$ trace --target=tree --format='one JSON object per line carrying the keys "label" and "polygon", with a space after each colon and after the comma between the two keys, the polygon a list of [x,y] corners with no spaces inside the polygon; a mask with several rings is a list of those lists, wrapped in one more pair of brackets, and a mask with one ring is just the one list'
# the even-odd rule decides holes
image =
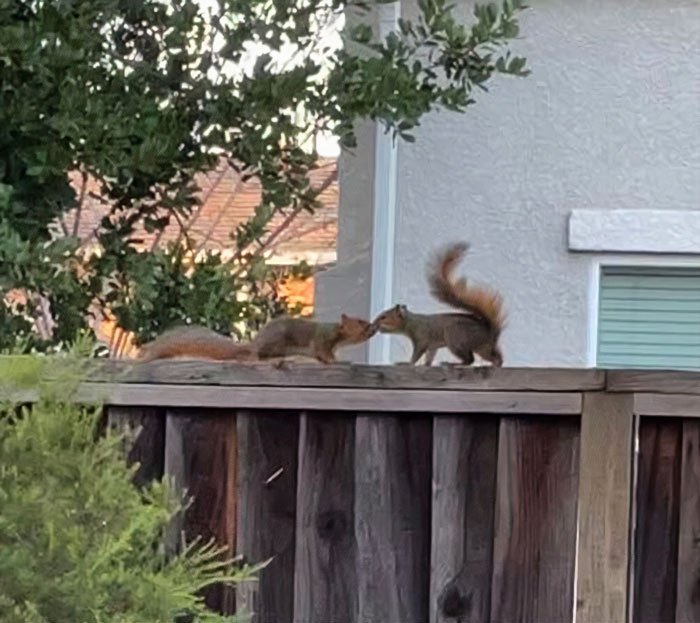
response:
{"label": "tree", "polygon": [[[286,307],[274,293],[275,278],[263,255],[270,220],[276,215],[315,209],[315,191],[309,186],[308,173],[317,158],[303,144],[318,131],[333,131],[345,149],[355,145],[354,123],[362,118],[377,120],[406,141],[422,116],[437,107],[463,112],[495,72],[526,75],[524,58],[511,57],[506,44],[518,34],[516,15],[524,7],[516,0],[476,7],[473,25],[458,23],[445,0],[418,0],[420,15],[416,21],[401,21],[399,32],[377,42],[361,15],[381,0],[209,0],[72,0],[0,0],[0,348],[15,345],[43,350],[57,349],[86,329],[91,308],[113,315],[120,326],[147,340],[174,322],[199,322],[226,333],[246,333]],[[232,238],[233,258],[193,253],[196,243],[185,234],[177,245],[139,254],[133,244],[139,233],[157,231],[173,220],[183,225],[197,202],[195,174],[211,169],[219,157],[227,159],[245,177],[259,177],[263,196],[252,218],[238,227]],[[110,208],[97,233],[98,252],[86,251],[75,237],[86,194],[77,195],[67,180],[69,171],[96,179]],[[343,30],[345,45],[333,50],[324,46],[322,33],[346,11],[357,16]],[[45,336],[36,334],[36,318],[49,315]]]}

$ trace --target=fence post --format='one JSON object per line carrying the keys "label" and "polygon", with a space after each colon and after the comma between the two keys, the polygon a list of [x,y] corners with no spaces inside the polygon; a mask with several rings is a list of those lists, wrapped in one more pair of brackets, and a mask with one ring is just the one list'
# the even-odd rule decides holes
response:
{"label": "fence post", "polygon": [[634,428],[633,395],[602,392],[584,393],[580,441],[579,520],[579,542],[577,556],[576,623],[626,623],[628,608],[629,538],[632,489],[633,432]]}

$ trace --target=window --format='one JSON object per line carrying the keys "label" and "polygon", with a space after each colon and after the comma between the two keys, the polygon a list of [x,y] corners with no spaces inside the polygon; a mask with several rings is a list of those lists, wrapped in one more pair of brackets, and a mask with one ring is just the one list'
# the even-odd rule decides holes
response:
{"label": "window", "polygon": [[700,369],[700,268],[678,268],[603,267],[600,275],[597,350],[597,366],[613,368],[625,367],[640,368]]}

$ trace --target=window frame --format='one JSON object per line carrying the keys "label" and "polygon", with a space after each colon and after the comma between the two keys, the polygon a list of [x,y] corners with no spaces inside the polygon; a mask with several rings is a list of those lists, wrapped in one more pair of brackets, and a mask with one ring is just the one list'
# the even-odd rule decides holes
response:
{"label": "window frame", "polygon": [[603,255],[592,258],[589,268],[588,315],[588,345],[586,357],[587,367],[598,368],[598,341],[600,290],[601,276],[604,268],[611,267],[619,268],[623,267],[648,269],[661,268],[692,268],[700,270],[700,256],[673,256],[659,255],[655,256],[623,255]]}

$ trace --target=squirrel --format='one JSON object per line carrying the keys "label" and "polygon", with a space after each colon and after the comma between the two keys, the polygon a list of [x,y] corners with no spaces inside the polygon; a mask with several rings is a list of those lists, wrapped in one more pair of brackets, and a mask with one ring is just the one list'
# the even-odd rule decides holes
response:
{"label": "squirrel", "polygon": [[463,242],[451,245],[439,254],[428,276],[431,293],[440,301],[464,313],[418,314],[410,312],[405,305],[397,305],[381,313],[374,321],[380,332],[403,334],[410,338],[413,348],[410,364],[415,365],[421,356],[425,353],[425,364],[430,366],[438,350],[445,346],[466,365],[473,363],[475,352],[496,366],[502,366],[503,357],[497,341],[505,324],[502,298],[499,293],[482,286],[468,286],[465,278],[454,282],[452,275],[455,266],[467,252],[469,245]]}
{"label": "squirrel", "polygon": [[191,326],[171,329],[144,346],[138,361],[143,363],[159,359],[182,357],[243,361],[260,360],[300,355],[314,358],[323,363],[333,363],[335,359],[335,350],[340,347],[366,341],[376,333],[377,327],[365,320],[343,314],[339,323],[322,323],[300,318],[281,317],[267,323],[250,343],[235,343],[230,339],[205,327]]}

